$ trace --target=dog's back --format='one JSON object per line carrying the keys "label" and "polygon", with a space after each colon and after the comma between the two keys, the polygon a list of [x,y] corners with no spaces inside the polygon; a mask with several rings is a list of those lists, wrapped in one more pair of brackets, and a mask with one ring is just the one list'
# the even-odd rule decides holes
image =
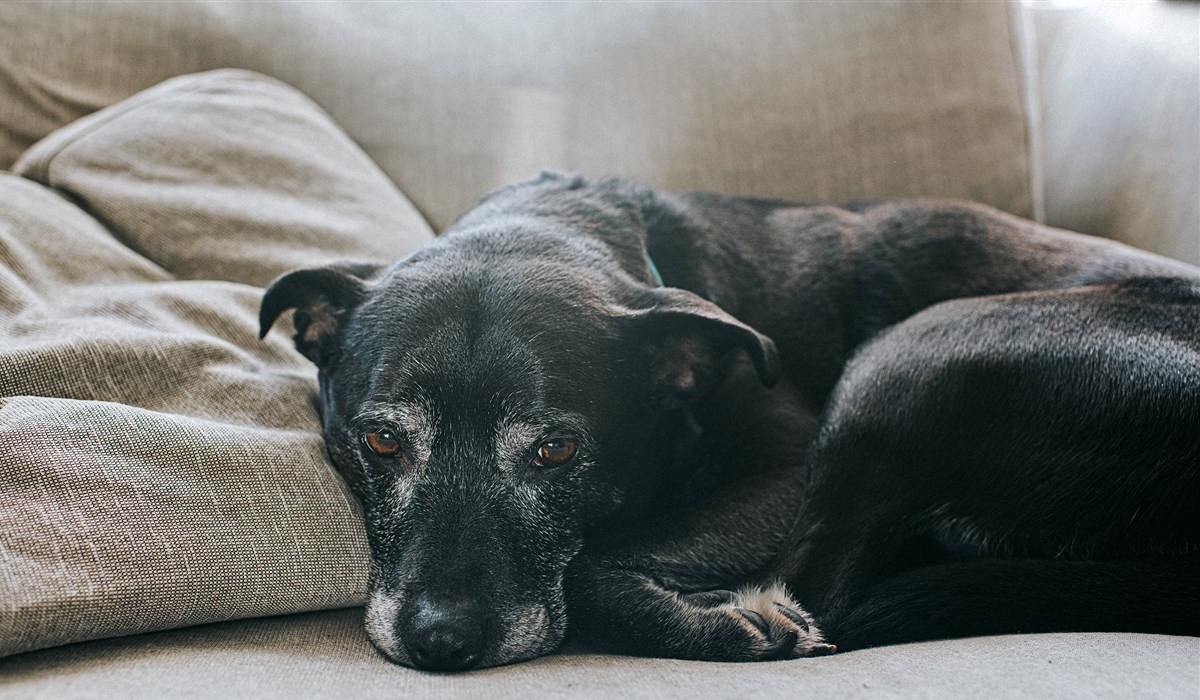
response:
{"label": "dog's back", "polygon": [[819,627],[844,648],[942,636],[1042,629],[1140,629],[1200,633],[1200,559],[1197,412],[1200,401],[1200,270],[1119,245],[1040,226],[975,204],[897,201],[842,209],[708,195],[669,195],[618,182],[549,175],[495,193],[429,248],[383,271],[333,267],[292,273],[274,284],[263,303],[263,331],[286,308],[297,307],[297,345],[319,365],[329,453],[365,503],[373,562],[368,632],[389,659],[435,669],[509,662],[551,650],[570,627],[627,651],[694,658],[751,660],[829,651]]}

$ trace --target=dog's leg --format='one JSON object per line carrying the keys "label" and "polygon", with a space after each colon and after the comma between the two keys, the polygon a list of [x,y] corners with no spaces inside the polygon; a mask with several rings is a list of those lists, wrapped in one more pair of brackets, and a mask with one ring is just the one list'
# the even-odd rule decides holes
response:
{"label": "dog's leg", "polygon": [[[1144,632],[1200,636],[1200,558],[1193,547],[1173,545],[1158,558],[1094,561],[1051,558],[1035,549],[1031,558],[1014,558],[1006,545],[997,545],[988,558],[946,562],[946,547],[956,544],[931,535],[924,525],[910,525],[897,508],[875,522],[839,523],[835,531],[825,533],[819,524],[836,515],[806,508],[796,532],[808,526],[807,537],[790,536],[794,546],[769,567],[771,575],[787,582],[795,598],[805,606],[826,637],[842,651],[916,641],[969,636],[1060,631]],[[981,542],[963,542],[963,547],[988,546]]]}
{"label": "dog's leg", "polygon": [[568,610],[574,632],[622,652],[692,659],[746,661],[820,654],[833,652],[812,619],[778,583],[754,583],[756,570],[767,563],[791,519],[802,488],[800,471],[752,476],[682,514],[643,524],[633,536],[616,535],[586,549],[567,570]]}
{"label": "dog's leg", "polygon": [[858,604],[841,616],[821,619],[830,635],[844,650],[937,638],[1066,630],[1081,631],[1146,632],[1200,636],[1200,560],[1194,556],[1162,560],[1106,561],[982,560],[924,567],[892,577],[864,591]]}
{"label": "dog's leg", "polygon": [[810,487],[802,514],[768,573],[785,581],[835,644],[846,648],[941,637],[1024,631],[1111,630],[1200,633],[1200,520],[1200,443],[1194,434],[1200,411],[1200,285],[1186,280],[1141,280],[1117,285],[951,302],[914,317],[863,349],[846,369],[809,456]]}

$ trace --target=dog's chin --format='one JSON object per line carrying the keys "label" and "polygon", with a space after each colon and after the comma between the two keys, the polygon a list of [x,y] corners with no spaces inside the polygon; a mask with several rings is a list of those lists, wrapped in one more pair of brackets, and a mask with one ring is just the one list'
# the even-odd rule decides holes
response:
{"label": "dog's chin", "polygon": [[[567,627],[565,614],[561,611],[552,611],[552,606],[533,604],[525,606],[515,606],[499,615],[502,632],[488,646],[473,669],[505,665],[530,660],[553,652],[564,642]],[[365,610],[364,623],[368,638],[379,652],[392,663],[412,668],[419,668],[412,659],[404,642],[396,632],[396,619],[402,603],[397,597],[377,592],[372,594]]]}

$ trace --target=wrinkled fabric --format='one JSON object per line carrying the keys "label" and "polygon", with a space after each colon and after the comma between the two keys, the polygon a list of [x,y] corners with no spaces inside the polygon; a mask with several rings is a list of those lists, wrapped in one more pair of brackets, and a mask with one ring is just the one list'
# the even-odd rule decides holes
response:
{"label": "wrinkled fabric", "polygon": [[365,592],[366,546],[357,504],[327,461],[315,408],[315,369],[291,348],[287,323],[260,342],[256,315],[263,285],[290,268],[339,260],[391,262],[433,237],[410,203],[320,109],[301,94],[271,79],[239,70],[177,78],[52,134],[24,155],[15,174],[0,174],[0,655],[88,639],[247,617],[355,605]]}

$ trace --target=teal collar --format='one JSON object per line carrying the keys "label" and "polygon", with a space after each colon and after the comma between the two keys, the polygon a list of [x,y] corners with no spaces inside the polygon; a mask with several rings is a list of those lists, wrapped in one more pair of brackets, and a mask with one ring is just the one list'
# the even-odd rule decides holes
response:
{"label": "teal collar", "polygon": [[649,253],[644,251],[643,255],[645,262],[653,276],[654,279],[658,286],[662,287],[666,286],[662,276],[654,262],[649,255]]}

